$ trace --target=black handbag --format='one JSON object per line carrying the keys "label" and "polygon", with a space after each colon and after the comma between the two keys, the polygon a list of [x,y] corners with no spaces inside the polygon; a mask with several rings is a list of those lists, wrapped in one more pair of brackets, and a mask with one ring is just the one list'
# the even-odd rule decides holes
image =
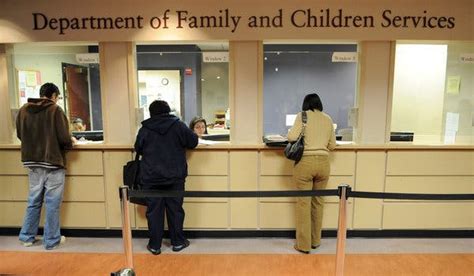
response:
{"label": "black handbag", "polygon": [[[140,173],[140,156],[137,152],[135,158],[135,159],[131,161],[127,162],[127,163],[123,168],[123,184],[129,187],[130,190],[139,190],[141,189],[139,173]],[[147,206],[145,198],[137,198],[131,197],[130,202],[140,205],[142,205]]]}
{"label": "black handbag", "polygon": [[300,161],[303,155],[304,149],[304,134],[307,121],[307,115],[305,111],[303,111],[302,114],[302,121],[303,123],[302,130],[297,140],[293,142],[289,142],[286,146],[284,152],[285,156],[289,159],[295,161],[295,165]]}

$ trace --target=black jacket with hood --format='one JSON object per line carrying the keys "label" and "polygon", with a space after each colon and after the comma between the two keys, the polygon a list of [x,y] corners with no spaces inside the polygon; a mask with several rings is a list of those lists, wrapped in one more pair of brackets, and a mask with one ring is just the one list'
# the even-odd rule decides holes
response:
{"label": "black jacket with hood", "polygon": [[65,167],[66,163],[65,154],[65,150],[72,148],[72,142],[70,133],[68,120],[60,106],[51,100],[44,98],[30,98],[27,103],[20,108],[16,121],[17,136],[21,141],[21,153],[23,162],[29,161],[36,162],[45,162],[60,167]]}
{"label": "black jacket with hood", "polygon": [[180,120],[175,116],[168,114],[161,114],[152,117],[142,122],[142,126],[138,133],[135,145],[135,151],[143,157],[140,163],[140,182],[143,187],[148,187],[172,184],[185,181],[187,174],[186,149],[190,149],[195,148],[198,144],[198,136]]}

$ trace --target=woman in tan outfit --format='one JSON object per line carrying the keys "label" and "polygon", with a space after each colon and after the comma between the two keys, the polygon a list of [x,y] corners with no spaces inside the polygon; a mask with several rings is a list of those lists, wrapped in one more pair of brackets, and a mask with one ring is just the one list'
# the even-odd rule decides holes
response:
{"label": "woman in tan outfit", "polygon": [[[302,107],[302,110],[307,112],[307,122],[304,135],[305,135],[304,151],[302,159],[294,166],[293,178],[298,190],[316,190],[325,189],[328,182],[330,171],[329,152],[335,148],[335,135],[332,119],[326,113],[322,112],[323,108],[320,98],[316,93],[305,95]],[[300,252],[308,254],[310,250],[319,247],[321,240],[321,228],[322,224],[324,199],[321,197],[298,197],[296,204],[296,240],[295,249]],[[302,130],[302,116],[300,111],[297,116],[293,125],[288,134],[288,141],[296,141]]]}

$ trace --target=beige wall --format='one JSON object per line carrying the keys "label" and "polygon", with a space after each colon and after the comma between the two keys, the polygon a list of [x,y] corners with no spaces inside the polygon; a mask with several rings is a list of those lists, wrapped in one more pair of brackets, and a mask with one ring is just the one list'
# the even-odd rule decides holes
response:
{"label": "beige wall", "polygon": [[[62,63],[79,64],[76,60],[76,54],[81,53],[88,53],[88,49],[87,46],[59,46],[45,45],[19,44],[15,44],[11,49],[12,64],[9,68],[10,81],[9,90],[10,90],[9,94],[15,105],[10,106],[13,108],[19,108],[18,89],[18,70],[28,70],[39,71],[41,74],[41,79],[42,83],[47,82],[51,82],[57,85],[62,95],[64,95],[63,84]],[[59,99],[58,103],[64,110],[64,99]]]}
{"label": "beige wall", "polygon": [[[195,1],[191,0],[176,1],[168,0],[157,1],[147,0],[137,0],[101,1],[87,0],[76,2],[53,0],[30,1],[26,0],[5,0],[0,3],[0,32],[3,36],[2,42],[51,41],[177,41],[225,39],[242,41],[268,39],[328,39],[373,40],[410,39],[437,39],[472,40],[474,35],[472,31],[473,21],[472,13],[473,5],[472,0],[434,0],[430,1],[418,0],[409,2],[385,0],[344,1],[310,0],[289,1],[281,0],[233,0],[223,3],[216,0]],[[129,28],[98,30],[85,29],[81,30],[67,30],[61,34],[59,29],[42,30],[33,31],[33,14],[41,12],[50,18],[103,16],[143,17],[142,28],[138,28],[138,21],[135,29]],[[370,16],[374,19],[373,25],[366,28],[348,27],[296,27],[291,20],[291,14],[300,9],[304,11],[311,9],[313,15],[321,16],[320,10],[330,9],[334,16],[340,8],[347,16]],[[455,24],[453,28],[430,28],[419,25],[415,27],[409,19],[406,27],[396,27],[384,28],[382,24],[387,23],[382,14],[389,9],[391,14],[385,16],[391,19],[396,16],[425,16],[424,11],[427,17],[452,17]],[[193,28],[189,26],[189,16],[224,16],[226,8],[232,16],[242,16],[236,29],[232,25],[216,28]],[[248,27],[251,17],[267,16],[272,20],[282,9],[282,23],[272,27]],[[169,9],[166,28],[151,29],[149,22],[152,17],[164,18],[165,11]],[[177,10],[184,10],[188,12],[187,16],[188,20],[178,28]],[[307,17],[298,17],[296,24],[301,25]]]}

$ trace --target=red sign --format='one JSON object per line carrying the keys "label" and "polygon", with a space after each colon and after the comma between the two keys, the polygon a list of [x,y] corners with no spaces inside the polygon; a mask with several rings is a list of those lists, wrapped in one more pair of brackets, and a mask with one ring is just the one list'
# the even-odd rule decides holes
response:
{"label": "red sign", "polygon": [[185,75],[192,75],[192,68],[185,68]]}

